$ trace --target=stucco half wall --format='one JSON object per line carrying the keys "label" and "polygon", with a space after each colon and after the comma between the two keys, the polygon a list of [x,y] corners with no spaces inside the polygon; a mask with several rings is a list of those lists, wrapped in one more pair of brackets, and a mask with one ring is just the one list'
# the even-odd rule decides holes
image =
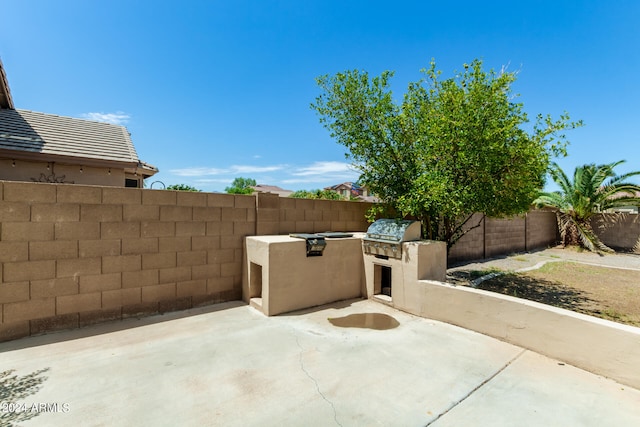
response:
{"label": "stucco half wall", "polygon": [[305,240],[284,235],[262,236],[250,236],[245,239],[245,259],[243,281],[243,300],[269,316],[343,300],[361,297],[364,292],[364,281],[361,233],[353,233],[354,237],[346,238],[326,239],[326,246],[322,256],[313,256],[307,257]]}
{"label": "stucco half wall", "polygon": [[419,316],[441,321],[479,332],[563,361],[591,372],[611,378],[619,382],[640,389],[640,328],[629,326],[534,302],[467,287],[459,287],[439,282],[423,280],[405,284],[405,288],[411,288],[412,299],[405,304],[394,299],[394,307]]}

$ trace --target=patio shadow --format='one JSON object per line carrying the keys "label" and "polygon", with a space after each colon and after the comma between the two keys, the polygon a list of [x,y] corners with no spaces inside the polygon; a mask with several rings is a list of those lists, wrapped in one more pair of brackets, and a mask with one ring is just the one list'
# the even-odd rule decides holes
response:
{"label": "patio shadow", "polygon": [[479,289],[487,290],[521,298],[561,308],[592,315],[597,315],[599,308],[597,302],[590,298],[585,292],[560,283],[518,274],[506,274],[488,280],[478,285]]}
{"label": "patio shadow", "polygon": [[31,406],[35,402],[27,402],[25,399],[37,393],[43,382],[48,378],[43,375],[50,368],[44,368],[23,376],[14,375],[15,370],[7,370],[0,373],[0,405],[0,425],[5,426],[14,426],[18,423],[26,421],[37,416],[40,412],[36,410],[31,410]]}
{"label": "patio shadow", "polygon": [[246,305],[243,301],[230,301],[179,311],[175,311],[138,318],[134,317],[90,325],[83,328],[62,330],[53,332],[43,335],[35,335],[11,341],[0,343],[0,353],[33,347],[73,340],[115,332],[173,320],[214,312]]}

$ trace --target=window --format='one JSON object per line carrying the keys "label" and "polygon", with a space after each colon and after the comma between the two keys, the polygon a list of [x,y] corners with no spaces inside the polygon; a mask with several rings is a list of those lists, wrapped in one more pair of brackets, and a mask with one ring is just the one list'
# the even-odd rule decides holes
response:
{"label": "window", "polygon": [[139,188],[139,180],[126,178],[125,181],[125,187],[130,188]]}

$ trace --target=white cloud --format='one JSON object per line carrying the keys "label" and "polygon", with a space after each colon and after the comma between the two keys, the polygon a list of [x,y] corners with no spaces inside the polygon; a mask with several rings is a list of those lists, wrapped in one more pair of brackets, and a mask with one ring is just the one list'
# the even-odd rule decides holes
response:
{"label": "white cloud", "polygon": [[291,174],[297,176],[329,175],[350,176],[358,174],[349,163],[333,161],[327,162],[316,162],[309,166],[299,168]]}
{"label": "white cloud", "polygon": [[179,176],[185,176],[189,177],[200,176],[217,175],[221,175],[229,173],[229,169],[223,169],[200,167],[189,167],[191,168],[175,169],[171,169],[169,172],[174,175]]}
{"label": "white cloud", "polygon": [[262,166],[240,165],[233,165],[226,169],[202,167],[191,167],[179,169],[173,169],[169,171],[171,174],[179,176],[200,176],[223,175],[253,174],[258,173],[270,172],[282,170],[286,167],[282,165]]}
{"label": "white cloud", "polygon": [[271,165],[231,165],[223,168],[209,167],[193,167],[179,168],[168,170],[171,175],[193,180],[194,185],[208,185],[214,187],[228,186],[237,176],[253,178],[257,180],[259,184],[280,185],[299,187],[320,188],[348,181],[357,181],[360,173],[348,163],[337,161],[319,161],[310,164],[294,165],[287,164]]}
{"label": "white cloud", "polygon": [[217,183],[230,184],[233,180],[234,179],[224,178],[220,178],[218,179],[214,178],[210,179],[208,178],[204,178],[202,179],[195,179],[194,182],[204,184],[213,183]]}
{"label": "white cloud", "polygon": [[81,114],[81,117],[91,120],[113,124],[120,125],[127,123],[131,116],[121,111],[119,111],[115,113],[89,112]]}
{"label": "white cloud", "polygon": [[235,165],[230,168],[232,173],[238,174],[239,173],[258,173],[271,172],[281,170],[285,168],[281,165],[267,166],[258,166],[240,165]]}
{"label": "white cloud", "polygon": [[298,179],[285,179],[280,181],[281,183],[286,184],[299,184],[314,183],[318,183],[318,179],[314,178],[304,179],[300,178]]}

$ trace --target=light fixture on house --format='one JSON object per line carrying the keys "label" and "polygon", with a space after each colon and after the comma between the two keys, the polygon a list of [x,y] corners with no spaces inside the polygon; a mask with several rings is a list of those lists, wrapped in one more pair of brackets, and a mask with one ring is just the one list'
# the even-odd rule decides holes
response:
{"label": "light fixture on house", "polygon": [[79,171],[81,172],[79,173],[83,173],[83,166],[81,166]]}
{"label": "light fixture on house", "polygon": [[51,166],[51,164],[49,163],[47,163],[47,170],[50,170]]}
{"label": "light fixture on house", "polygon": [[109,168],[108,171],[108,175],[111,175],[111,168]]}
{"label": "light fixture on house", "polygon": [[14,159],[12,162],[12,167],[15,167],[16,165],[16,163]]}

